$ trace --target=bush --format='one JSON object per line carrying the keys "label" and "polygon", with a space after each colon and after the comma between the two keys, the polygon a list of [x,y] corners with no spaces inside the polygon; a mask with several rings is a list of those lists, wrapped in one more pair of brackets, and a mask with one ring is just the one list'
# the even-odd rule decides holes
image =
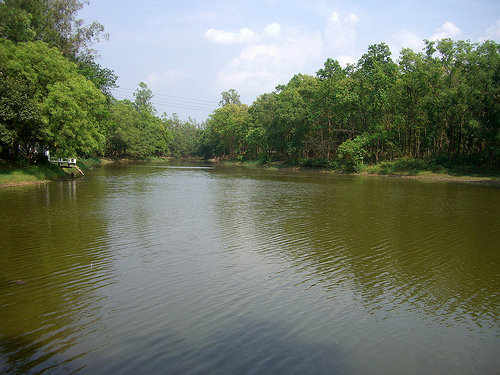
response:
{"label": "bush", "polygon": [[350,139],[344,142],[338,147],[337,152],[340,158],[346,162],[347,171],[360,172],[364,169],[363,164],[363,160],[366,155],[366,151],[364,147],[368,144],[368,137],[364,134],[353,138],[355,139]]}

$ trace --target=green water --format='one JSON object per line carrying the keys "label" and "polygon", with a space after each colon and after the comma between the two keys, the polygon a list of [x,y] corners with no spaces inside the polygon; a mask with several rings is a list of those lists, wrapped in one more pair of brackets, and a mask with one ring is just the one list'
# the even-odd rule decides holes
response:
{"label": "green water", "polygon": [[[182,374],[402,374],[497,374],[500,367],[500,189],[493,185],[247,169],[200,164],[144,164],[108,165],[87,173],[84,179],[40,185],[0,189],[0,374],[126,374],[149,373]],[[26,284],[10,283],[21,278]]]}

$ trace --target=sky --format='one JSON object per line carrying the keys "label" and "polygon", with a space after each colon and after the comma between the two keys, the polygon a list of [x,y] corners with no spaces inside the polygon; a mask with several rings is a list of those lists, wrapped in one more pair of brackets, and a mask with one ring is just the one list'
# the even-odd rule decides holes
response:
{"label": "sky", "polygon": [[286,84],[296,73],[316,75],[328,58],[336,59],[344,66],[349,63],[356,63],[372,44],[385,43],[389,45],[393,60],[397,59],[402,48],[411,48],[415,51],[422,51],[424,39],[437,40],[448,37],[454,40],[469,40],[477,43],[489,39],[500,42],[500,1],[496,0],[372,0],[329,1],[325,0],[140,0],[91,0],[78,15],[88,24],[95,20],[103,24],[110,38],[93,46],[101,57],[97,60],[103,67],[112,69],[119,78],[113,95],[118,99],[134,99],[133,94],[140,82],[145,82],[154,94],[152,102],[160,115],[165,113],[169,118],[174,113],[182,120],[194,119],[201,124],[218,107],[222,92],[234,89],[239,93],[243,103],[251,105],[259,95],[273,91],[277,85]]}

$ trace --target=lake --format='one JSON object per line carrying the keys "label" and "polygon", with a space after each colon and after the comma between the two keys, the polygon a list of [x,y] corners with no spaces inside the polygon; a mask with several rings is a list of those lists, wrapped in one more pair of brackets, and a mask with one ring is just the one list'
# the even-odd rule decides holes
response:
{"label": "lake", "polygon": [[472,183],[241,168],[202,163],[174,162],[102,165],[76,180],[0,189],[0,374],[492,374],[500,372],[500,186]]}

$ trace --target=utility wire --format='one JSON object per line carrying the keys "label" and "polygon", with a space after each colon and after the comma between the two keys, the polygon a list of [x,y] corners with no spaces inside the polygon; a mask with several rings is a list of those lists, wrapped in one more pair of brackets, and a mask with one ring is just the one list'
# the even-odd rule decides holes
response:
{"label": "utility wire", "polygon": [[[205,106],[182,102],[178,102],[166,100],[155,100],[154,98],[150,101],[154,104],[156,104],[170,106],[180,107],[188,109],[193,109],[205,111],[213,111],[215,108],[211,106]],[[128,98],[124,98],[126,99],[130,99],[129,96]]]}
{"label": "utility wire", "polygon": [[[218,106],[220,104],[214,101],[199,99],[183,97],[159,93],[153,93],[153,97],[151,101],[152,103],[169,107],[207,112],[213,112]],[[124,99],[134,100],[134,95],[135,89],[125,88],[120,87],[112,91]]]}
{"label": "utility wire", "polygon": [[[182,97],[173,95],[169,95],[160,93],[157,93],[153,92],[154,96],[158,96],[177,99],[182,100],[197,102],[203,102],[211,104],[218,105],[218,102],[212,100],[208,100],[192,98]],[[120,87],[114,90],[118,90],[128,92],[133,94],[136,90],[137,89],[133,89]]]}

